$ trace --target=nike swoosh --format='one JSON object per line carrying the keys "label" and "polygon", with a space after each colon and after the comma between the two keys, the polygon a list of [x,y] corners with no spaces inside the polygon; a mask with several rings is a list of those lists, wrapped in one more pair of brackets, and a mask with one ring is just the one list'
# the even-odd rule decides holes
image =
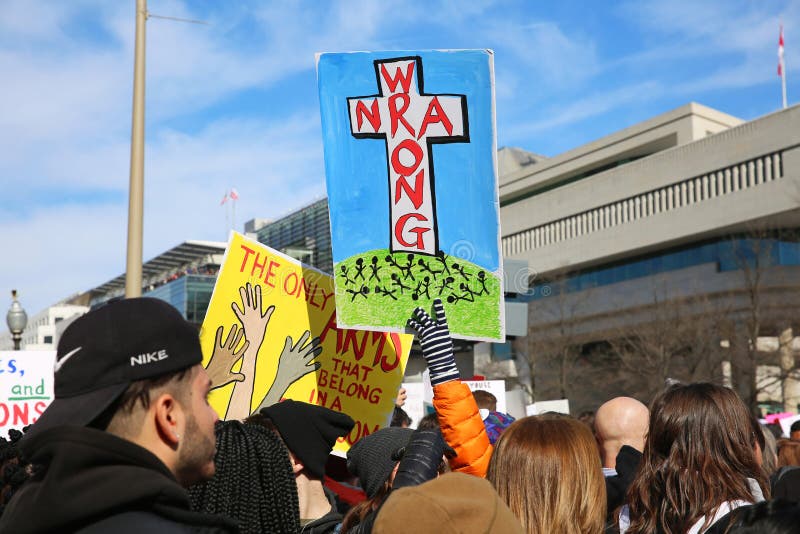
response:
{"label": "nike swoosh", "polygon": [[54,372],[57,373],[67,361],[69,359],[75,354],[82,349],[82,347],[78,347],[65,355],[61,359],[56,361],[54,365]]}

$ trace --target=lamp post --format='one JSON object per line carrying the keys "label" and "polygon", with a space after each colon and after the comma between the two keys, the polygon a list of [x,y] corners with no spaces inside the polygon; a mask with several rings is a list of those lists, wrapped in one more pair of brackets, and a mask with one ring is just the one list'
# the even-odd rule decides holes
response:
{"label": "lamp post", "polygon": [[20,350],[20,343],[23,332],[27,324],[27,314],[20,304],[17,298],[17,291],[12,289],[12,304],[6,316],[6,321],[14,343],[14,350]]}

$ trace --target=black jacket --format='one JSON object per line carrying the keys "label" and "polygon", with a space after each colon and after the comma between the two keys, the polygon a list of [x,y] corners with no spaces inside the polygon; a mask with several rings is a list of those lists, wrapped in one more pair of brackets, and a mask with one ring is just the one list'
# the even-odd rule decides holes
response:
{"label": "black jacket", "polygon": [[607,520],[613,522],[613,515],[615,510],[625,503],[627,492],[635,476],[642,458],[642,453],[627,445],[621,447],[616,459],[616,468],[617,474],[613,476],[605,477],[605,481],[607,493]]}
{"label": "black jacket", "polygon": [[142,447],[103,431],[88,428],[64,426],[44,431],[23,443],[26,456],[37,468],[37,474],[17,492],[0,519],[0,533],[22,534],[52,532],[85,534],[143,532],[173,533],[200,532],[218,533],[237,532],[235,524],[224,518],[190,511],[187,494],[164,464],[154,455]]}

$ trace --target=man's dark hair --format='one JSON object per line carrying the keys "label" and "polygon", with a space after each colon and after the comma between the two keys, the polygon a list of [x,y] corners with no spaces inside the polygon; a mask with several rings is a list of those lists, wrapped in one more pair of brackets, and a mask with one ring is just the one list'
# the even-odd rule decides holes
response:
{"label": "man's dark hair", "polygon": [[796,432],[800,431],[800,420],[796,420],[798,421],[793,422],[791,426],[790,427],[790,433]]}
{"label": "man's dark hair", "polygon": [[483,390],[476,390],[472,392],[472,393],[477,405],[479,409],[485,409],[494,410],[496,409],[497,399],[493,394],[487,391]]}
{"label": "man's dark hair", "polygon": [[[138,403],[143,410],[147,410],[152,400],[152,393],[156,390],[164,387],[173,382],[177,383],[183,381],[192,375],[189,367],[184,369],[152,378],[132,382],[120,397],[116,400],[88,426],[102,430],[107,430],[111,422],[117,414],[126,417],[132,414]],[[176,388],[174,393],[179,402],[187,402],[186,394],[190,390],[186,388]]]}
{"label": "man's dark hair", "polygon": [[433,413],[428,414],[421,419],[418,425],[417,429],[439,429],[440,427],[438,419],[436,412],[431,412]]}
{"label": "man's dark hair", "polygon": [[412,424],[412,420],[408,414],[399,406],[395,406],[394,409],[390,426],[393,427],[408,427]]}

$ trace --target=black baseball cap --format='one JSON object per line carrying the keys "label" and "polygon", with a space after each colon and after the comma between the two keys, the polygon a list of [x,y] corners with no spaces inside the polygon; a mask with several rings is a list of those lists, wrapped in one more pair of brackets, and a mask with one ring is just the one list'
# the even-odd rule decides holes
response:
{"label": "black baseball cap", "polygon": [[87,426],[123,394],[132,382],[152,378],[179,371],[201,363],[202,357],[198,330],[167,302],[152,298],[129,298],[108,303],[80,317],[67,327],[59,340],[54,369],[54,399],[26,434],[26,438],[50,428],[66,425]]}

